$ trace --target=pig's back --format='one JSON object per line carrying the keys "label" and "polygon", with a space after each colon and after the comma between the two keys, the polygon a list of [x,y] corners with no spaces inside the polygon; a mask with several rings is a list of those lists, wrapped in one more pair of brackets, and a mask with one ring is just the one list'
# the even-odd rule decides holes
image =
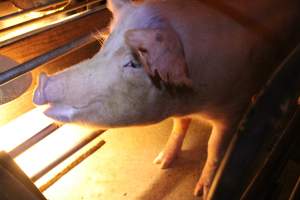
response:
{"label": "pig's back", "polygon": [[[294,41],[290,38],[297,31],[290,27],[299,22],[299,16],[294,8],[298,5],[297,1],[291,0],[284,3],[290,5],[279,7],[271,12],[267,10],[274,4],[268,0],[256,1],[252,4],[262,4],[253,6],[249,10],[245,9],[240,1],[235,1],[238,3],[229,6],[219,5],[193,0],[186,1],[175,0],[171,1],[163,1],[154,4],[163,16],[168,19],[181,38],[184,49],[190,76],[199,95],[199,100],[205,96],[206,101],[213,106],[230,104],[245,100],[255,93],[271,72],[283,57]],[[261,14],[268,11],[268,15]]]}

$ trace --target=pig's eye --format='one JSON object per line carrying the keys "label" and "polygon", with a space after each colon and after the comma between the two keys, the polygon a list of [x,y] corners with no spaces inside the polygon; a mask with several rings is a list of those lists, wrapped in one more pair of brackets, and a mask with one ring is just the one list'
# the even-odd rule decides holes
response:
{"label": "pig's eye", "polygon": [[135,62],[132,60],[130,61],[123,66],[124,68],[128,67],[135,68],[139,68],[140,66],[140,64],[136,62]]}

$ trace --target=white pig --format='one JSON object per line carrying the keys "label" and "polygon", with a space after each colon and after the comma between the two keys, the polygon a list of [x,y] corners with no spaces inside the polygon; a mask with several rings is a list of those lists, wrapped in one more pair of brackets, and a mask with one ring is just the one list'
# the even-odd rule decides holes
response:
{"label": "white pig", "polygon": [[261,86],[272,69],[286,51],[292,42],[288,43],[295,35],[292,28],[298,14],[299,1],[295,0],[282,1],[278,0],[255,0],[251,1],[241,0],[228,1],[164,0],[154,0],[133,2],[129,0],[108,0],[108,8],[113,12],[113,19],[110,28],[111,32],[101,49],[93,58],[80,63],[64,71],[49,77],[44,74],[40,76],[39,85],[35,92],[33,102],[38,105],[49,104],[49,108],[45,114],[59,121],[68,122],[75,122],[107,128],[125,126],[144,125],[158,122],[169,117],[174,117],[174,127],[167,145],[155,160],[163,168],[167,168],[179,152],[191,118],[199,118],[207,120],[213,127],[208,144],[208,157],[202,173],[194,191],[195,195],[203,194],[206,198],[213,179],[229,140],[240,118],[251,99]]}

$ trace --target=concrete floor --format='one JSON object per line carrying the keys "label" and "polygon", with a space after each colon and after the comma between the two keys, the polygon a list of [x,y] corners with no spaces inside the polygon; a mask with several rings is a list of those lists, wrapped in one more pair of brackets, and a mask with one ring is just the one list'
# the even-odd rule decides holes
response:
{"label": "concrete floor", "polygon": [[44,192],[45,196],[51,200],[137,200],[196,200],[202,198],[197,198],[192,195],[194,187],[198,179],[206,157],[206,152],[207,142],[210,131],[210,127],[205,124],[192,123],[183,146],[183,150],[181,154],[170,169],[162,170],[156,165],[152,163],[153,160],[163,147],[167,139],[172,127],[172,120],[167,120],[159,124],[146,127],[125,128],[110,130],[100,137],[107,142],[103,147],[73,170],[50,188]]}

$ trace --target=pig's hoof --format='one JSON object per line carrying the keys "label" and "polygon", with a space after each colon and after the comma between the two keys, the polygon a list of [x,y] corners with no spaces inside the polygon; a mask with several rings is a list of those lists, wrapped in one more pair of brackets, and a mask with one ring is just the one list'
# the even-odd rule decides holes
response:
{"label": "pig's hoof", "polygon": [[153,160],[154,164],[160,164],[161,169],[165,169],[170,167],[173,161],[174,159],[175,161],[176,156],[177,155],[173,153],[169,153],[169,154],[164,152],[163,150],[162,152],[160,152],[158,156]]}
{"label": "pig's hoof", "polygon": [[200,178],[194,190],[194,195],[197,196],[202,196],[203,198],[203,200],[207,199],[209,190],[213,181],[216,172],[217,166],[215,165],[210,166],[206,164],[203,170]]}
{"label": "pig's hoof", "polygon": [[203,198],[203,200],[204,200],[208,197],[207,196],[210,186],[209,181],[204,178],[201,177],[197,184],[196,185],[195,189],[194,190],[194,195],[197,196],[202,196]]}

